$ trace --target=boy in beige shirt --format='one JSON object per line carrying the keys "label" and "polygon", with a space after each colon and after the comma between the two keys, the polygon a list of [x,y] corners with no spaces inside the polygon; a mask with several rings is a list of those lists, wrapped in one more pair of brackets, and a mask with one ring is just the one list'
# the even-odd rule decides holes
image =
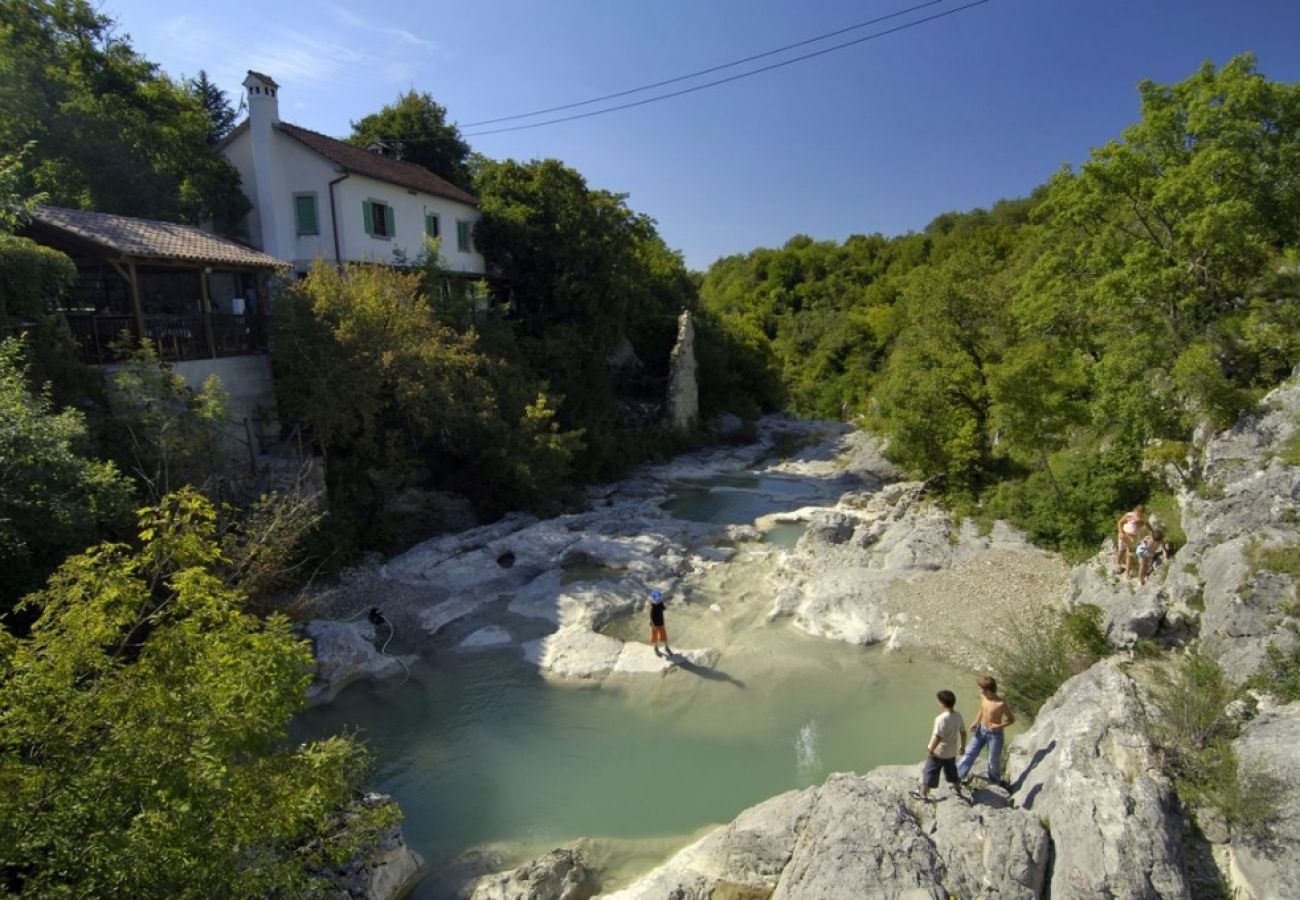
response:
{"label": "boy in beige shirt", "polygon": [[966,732],[963,717],[954,709],[956,700],[954,693],[947,689],[938,691],[936,695],[942,710],[935,720],[927,747],[920,785],[910,793],[915,798],[929,803],[929,791],[937,787],[941,770],[959,798],[966,800],[962,792],[956,762],[956,757],[966,749]]}

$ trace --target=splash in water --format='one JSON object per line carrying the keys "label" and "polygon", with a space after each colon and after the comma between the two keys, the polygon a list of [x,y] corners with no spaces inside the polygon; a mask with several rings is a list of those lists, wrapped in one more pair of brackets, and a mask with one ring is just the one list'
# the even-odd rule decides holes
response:
{"label": "splash in water", "polygon": [[818,720],[813,719],[801,727],[794,742],[795,747],[797,768],[801,775],[810,775],[820,768],[821,763],[819,753],[820,737]]}

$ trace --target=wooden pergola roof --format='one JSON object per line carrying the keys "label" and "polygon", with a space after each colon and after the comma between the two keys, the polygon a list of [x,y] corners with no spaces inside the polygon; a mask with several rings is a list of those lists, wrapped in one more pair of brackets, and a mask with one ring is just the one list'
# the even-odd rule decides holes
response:
{"label": "wooden pergola roof", "polygon": [[25,231],[34,240],[61,248],[74,249],[73,256],[96,255],[122,262],[177,264],[267,271],[288,268],[291,264],[232,240],[214,235],[192,226],[103,213],[41,205],[34,211]]}

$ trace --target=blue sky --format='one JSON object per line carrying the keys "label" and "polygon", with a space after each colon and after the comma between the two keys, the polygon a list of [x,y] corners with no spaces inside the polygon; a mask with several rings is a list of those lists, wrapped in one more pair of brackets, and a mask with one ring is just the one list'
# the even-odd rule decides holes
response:
{"label": "blue sky", "polygon": [[[794,233],[839,240],[854,233],[896,234],[921,228],[939,212],[985,206],[1002,197],[1024,195],[1063,164],[1076,164],[1138,117],[1137,82],[1182,80],[1207,59],[1220,64],[1239,52],[1254,51],[1264,74],[1278,81],[1300,81],[1300,3],[1288,0],[992,0],[973,9],[792,66],[664,102],[553,126],[472,138],[474,148],[493,158],[558,158],[583,173],[590,185],[629,194],[629,205],[656,218],[662,236],[697,269],[719,257],[783,243]],[[913,6],[921,0],[864,0],[860,2],[748,0],[489,0],[395,4],[291,0],[159,3],[154,0],[106,0],[103,6],[140,51],[176,77],[205,69],[237,99],[245,69],[261,70],[280,81],[281,118],[329,134],[345,136],[351,123],[411,87],[431,93],[458,123],[467,123],[585,99],[727,62]],[[815,49],[878,30],[878,26],[810,47]],[[926,13],[957,7],[968,0],[946,0]]]}

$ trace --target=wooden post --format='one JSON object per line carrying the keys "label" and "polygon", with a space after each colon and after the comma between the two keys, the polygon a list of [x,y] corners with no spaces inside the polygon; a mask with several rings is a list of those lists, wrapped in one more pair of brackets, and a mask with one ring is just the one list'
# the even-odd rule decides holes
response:
{"label": "wooden post", "polygon": [[136,266],[134,260],[129,260],[127,266],[133,309],[137,327],[138,342],[142,343],[149,338],[140,295],[139,280]]}
{"label": "wooden post", "polygon": [[217,358],[213,329],[208,279],[208,270],[206,266],[199,270],[199,276],[201,292],[201,301],[204,331],[210,355],[213,359]]}

